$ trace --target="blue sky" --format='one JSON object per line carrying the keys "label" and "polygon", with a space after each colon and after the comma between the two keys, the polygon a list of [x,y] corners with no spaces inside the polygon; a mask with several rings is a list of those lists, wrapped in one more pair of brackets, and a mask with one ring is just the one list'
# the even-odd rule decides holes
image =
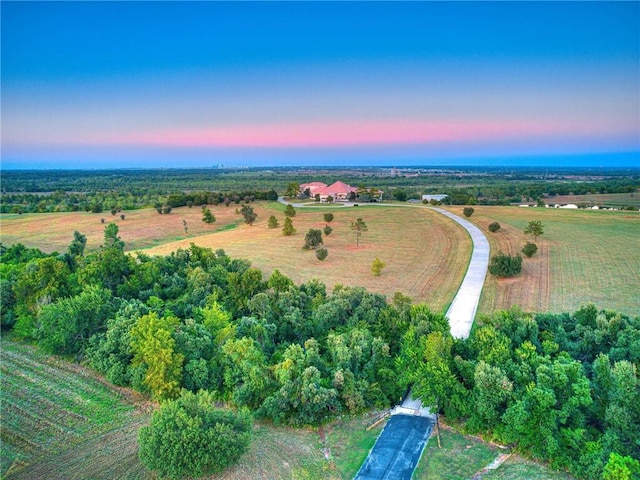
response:
{"label": "blue sky", "polygon": [[2,2],[2,168],[186,167],[216,165],[313,165],[570,164],[595,166],[640,166],[640,4],[636,2],[496,2],[253,3],[195,2]]}

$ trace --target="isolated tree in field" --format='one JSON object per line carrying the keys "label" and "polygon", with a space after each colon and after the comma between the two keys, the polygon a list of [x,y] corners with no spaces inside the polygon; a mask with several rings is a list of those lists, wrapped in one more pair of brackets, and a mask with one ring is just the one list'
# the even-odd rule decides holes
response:
{"label": "isolated tree in field", "polygon": [[246,224],[251,225],[252,225],[257,218],[257,214],[256,214],[251,206],[247,205],[243,205],[240,211],[241,214],[244,218]]}
{"label": "isolated tree in field", "polygon": [[125,214],[121,214],[120,216],[121,220],[125,220]]}
{"label": "isolated tree in field", "polygon": [[533,235],[534,239],[534,242],[537,242],[537,238],[544,233],[544,227],[541,221],[535,220],[537,221],[530,221],[528,225],[524,230],[524,233],[528,235]]}
{"label": "isolated tree in field", "polygon": [[330,213],[324,213],[323,216],[324,220],[326,223],[330,223],[334,218],[334,214],[329,212]]}
{"label": "isolated tree in field", "polygon": [[521,250],[524,255],[528,258],[530,258],[537,252],[538,248],[536,244],[535,243],[527,242]]}
{"label": "isolated tree in field", "polygon": [[328,254],[328,252],[327,248],[323,246],[318,246],[320,247],[317,247],[315,252],[316,254],[316,258],[321,261],[322,261],[327,258]]}
{"label": "isolated tree in field", "polygon": [[510,256],[501,253],[492,257],[489,267],[489,272],[493,275],[499,277],[511,277],[520,273],[522,268],[522,258],[520,255]]}
{"label": "isolated tree in field", "polygon": [[366,224],[362,219],[363,218],[359,218],[358,217],[356,221],[351,223],[351,229],[355,232],[356,238],[356,243],[358,247],[359,245],[359,240],[362,233],[368,231],[368,228]]}
{"label": "isolated tree in field", "polygon": [[466,217],[470,217],[474,212],[474,211],[473,207],[466,207],[463,209],[463,213]]}
{"label": "isolated tree in field", "polygon": [[292,221],[290,217],[286,217],[284,222],[283,233],[284,236],[290,236],[295,234],[296,230],[293,226]]}
{"label": "isolated tree in field", "polygon": [[497,222],[494,222],[488,225],[489,232],[490,230],[493,234],[494,233],[501,229],[501,225]]}
{"label": "isolated tree in field", "polygon": [[273,215],[271,215],[268,220],[268,228],[272,229],[273,228],[277,228],[278,226],[278,222],[277,218]]}
{"label": "isolated tree in field", "polygon": [[187,233],[188,235],[188,226],[186,220],[183,219],[182,221],[184,230],[186,235]]}
{"label": "isolated tree in field", "polygon": [[323,234],[324,232],[325,236],[329,236],[332,232],[333,230],[331,226],[327,225],[323,228]]}
{"label": "isolated tree in field", "polygon": [[150,425],[140,429],[138,437],[140,461],[149,469],[156,471],[161,478],[180,479],[184,477],[198,478],[220,472],[236,462],[249,447],[252,423],[250,414],[244,410],[238,413],[216,409],[214,394],[202,390],[196,394],[184,390],[178,399],[164,402],[159,409],[153,413]]}
{"label": "isolated tree in field", "polygon": [[296,214],[295,208],[290,204],[288,204],[285,208],[284,213],[286,217],[294,217]]}
{"label": "isolated tree in field", "polygon": [[207,224],[213,224],[216,220],[215,216],[214,215],[211,211],[211,210],[205,207],[203,207],[202,211],[203,215],[202,217],[202,221]]}
{"label": "isolated tree in field", "polygon": [[305,236],[305,241],[303,249],[307,250],[314,249],[323,243],[322,234],[321,230],[317,229],[309,229]]}
{"label": "isolated tree in field", "polygon": [[373,262],[372,265],[371,270],[374,276],[380,276],[383,269],[386,265],[383,261],[376,257]]}

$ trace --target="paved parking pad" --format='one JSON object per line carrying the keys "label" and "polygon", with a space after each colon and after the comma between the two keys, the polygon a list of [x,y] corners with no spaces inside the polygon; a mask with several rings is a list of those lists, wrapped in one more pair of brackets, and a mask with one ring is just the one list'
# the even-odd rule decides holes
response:
{"label": "paved parking pad", "polygon": [[391,416],[384,429],[381,433],[369,455],[354,478],[356,480],[410,480],[435,423],[432,418],[414,415],[406,415],[400,414]]}

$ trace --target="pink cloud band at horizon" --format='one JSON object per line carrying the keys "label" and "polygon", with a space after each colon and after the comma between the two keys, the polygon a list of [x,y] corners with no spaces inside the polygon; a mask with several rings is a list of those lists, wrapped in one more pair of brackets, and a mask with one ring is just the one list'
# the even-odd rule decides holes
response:
{"label": "pink cloud band at horizon", "polygon": [[540,123],[521,121],[480,122],[475,121],[364,121],[360,122],[314,122],[273,125],[238,125],[203,128],[158,130],[127,133],[109,133],[88,135],[83,138],[65,139],[59,138],[53,143],[62,144],[91,145],[177,147],[217,147],[226,148],[245,147],[254,148],[355,147],[362,146],[472,142],[503,139],[507,140],[541,138],[559,139],[564,136],[627,136],[627,132],[622,131],[614,125],[593,125],[586,122],[569,124],[565,122],[552,123],[547,121]]}

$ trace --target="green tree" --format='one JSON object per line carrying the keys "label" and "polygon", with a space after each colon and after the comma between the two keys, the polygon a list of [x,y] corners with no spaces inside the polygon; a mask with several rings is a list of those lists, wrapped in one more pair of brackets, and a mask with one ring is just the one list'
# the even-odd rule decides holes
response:
{"label": "green tree", "polygon": [[184,358],[182,354],[175,352],[175,341],[172,334],[179,322],[176,317],[159,317],[154,311],[139,318],[131,332],[131,344],[134,357],[132,363],[134,367],[142,365],[145,369],[144,383],[156,399],[174,398],[179,394],[182,377],[182,365]]}
{"label": "green tree", "polygon": [[198,478],[220,472],[232,465],[246,452],[250,444],[252,421],[248,412],[242,411],[236,414],[231,412],[216,409],[214,395],[206,391],[201,391],[195,394],[184,390],[179,399],[166,401],[153,413],[150,425],[141,428],[138,435],[139,453],[140,460],[148,469],[156,471],[161,478],[180,479],[186,477]]}
{"label": "green tree", "polygon": [[251,206],[244,204],[241,209],[240,212],[244,219],[246,224],[251,225],[252,225],[257,218],[257,214],[256,214]]}
{"label": "green tree", "polygon": [[285,208],[284,213],[286,217],[293,217],[296,215],[296,211],[292,204],[287,204]]}
{"label": "green tree", "polygon": [[315,251],[316,257],[318,260],[323,261],[327,258],[328,254],[328,249],[323,246],[319,246],[321,247],[317,247]]}
{"label": "green tree", "polygon": [[334,218],[334,214],[330,212],[326,213],[324,213],[323,216],[325,222],[328,223],[332,222],[332,221]]}
{"label": "green tree", "polygon": [[290,236],[295,234],[296,230],[293,226],[292,221],[290,217],[286,217],[284,222],[283,233],[284,236]]}
{"label": "green tree", "polygon": [[386,265],[383,261],[376,257],[373,262],[372,265],[371,270],[374,276],[380,276],[383,269]]}
{"label": "green tree", "polygon": [[464,213],[465,217],[469,217],[474,213],[474,209],[471,207],[465,207],[463,210],[463,215]]}
{"label": "green tree", "polygon": [[359,245],[359,240],[361,236],[364,232],[368,231],[368,228],[366,224],[362,219],[363,218],[357,218],[356,222],[351,221],[351,229],[355,232],[356,238],[356,243],[358,247]]}
{"label": "green tree", "polygon": [[110,291],[96,286],[89,285],[77,296],[62,299],[50,305],[43,307],[38,317],[38,330],[36,335],[38,342],[46,351],[58,354],[83,354],[91,336],[104,328],[109,317],[117,311],[117,306],[113,299]]}
{"label": "green tree", "polygon": [[623,456],[616,453],[612,452],[607,463],[604,468],[602,480],[637,480],[640,476],[640,461],[629,456]]}
{"label": "green tree", "polygon": [[205,223],[209,224],[213,224],[216,220],[216,219],[214,215],[209,208],[203,207],[202,210],[203,215],[201,220]]}
{"label": "green tree", "polygon": [[332,232],[333,230],[331,226],[327,225],[326,224],[324,228],[323,229],[323,233],[326,235],[324,236],[329,236]]}
{"label": "green tree", "polygon": [[285,192],[285,196],[288,197],[292,198],[297,197],[300,191],[300,187],[299,183],[295,182],[289,182],[287,186]]}
{"label": "green tree", "polygon": [[489,272],[493,275],[499,277],[511,277],[520,273],[522,269],[522,258],[520,255],[512,256],[501,253],[492,257],[489,267]]}
{"label": "green tree", "polygon": [[266,200],[271,201],[277,201],[278,199],[278,194],[275,190],[271,189],[267,194],[266,196]]}
{"label": "green tree", "polygon": [[530,258],[537,252],[538,248],[536,244],[535,243],[527,242],[521,250],[524,255],[528,258]]}
{"label": "green tree", "polygon": [[305,236],[305,241],[303,249],[307,250],[314,249],[321,245],[323,243],[322,234],[321,230],[317,229],[309,229]]}
{"label": "green tree", "polygon": [[534,239],[534,242],[537,242],[537,238],[544,233],[544,227],[541,221],[535,220],[537,221],[530,221],[527,226],[524,230],[524,234],[533,235]]}
{"label": "green tree", "polygon": [[493,222],[488,225],[489,232],[490,230],[493,234],[494,233],[501,229],[501,225],[497,222]]}
{"label": "green tree", "polygon": [[74,258],[78,256],[83,256],[85,249],[87,241],[86,236],[81,234],[77,231],[74,231],[74,237],[68,248],[68,252],[71,257]]}
{"label": "green tree", "polygon": [[272,229],[278,227],[278,222],[277,218],[273,215],[271,215],[268,220],[268,228]]}

